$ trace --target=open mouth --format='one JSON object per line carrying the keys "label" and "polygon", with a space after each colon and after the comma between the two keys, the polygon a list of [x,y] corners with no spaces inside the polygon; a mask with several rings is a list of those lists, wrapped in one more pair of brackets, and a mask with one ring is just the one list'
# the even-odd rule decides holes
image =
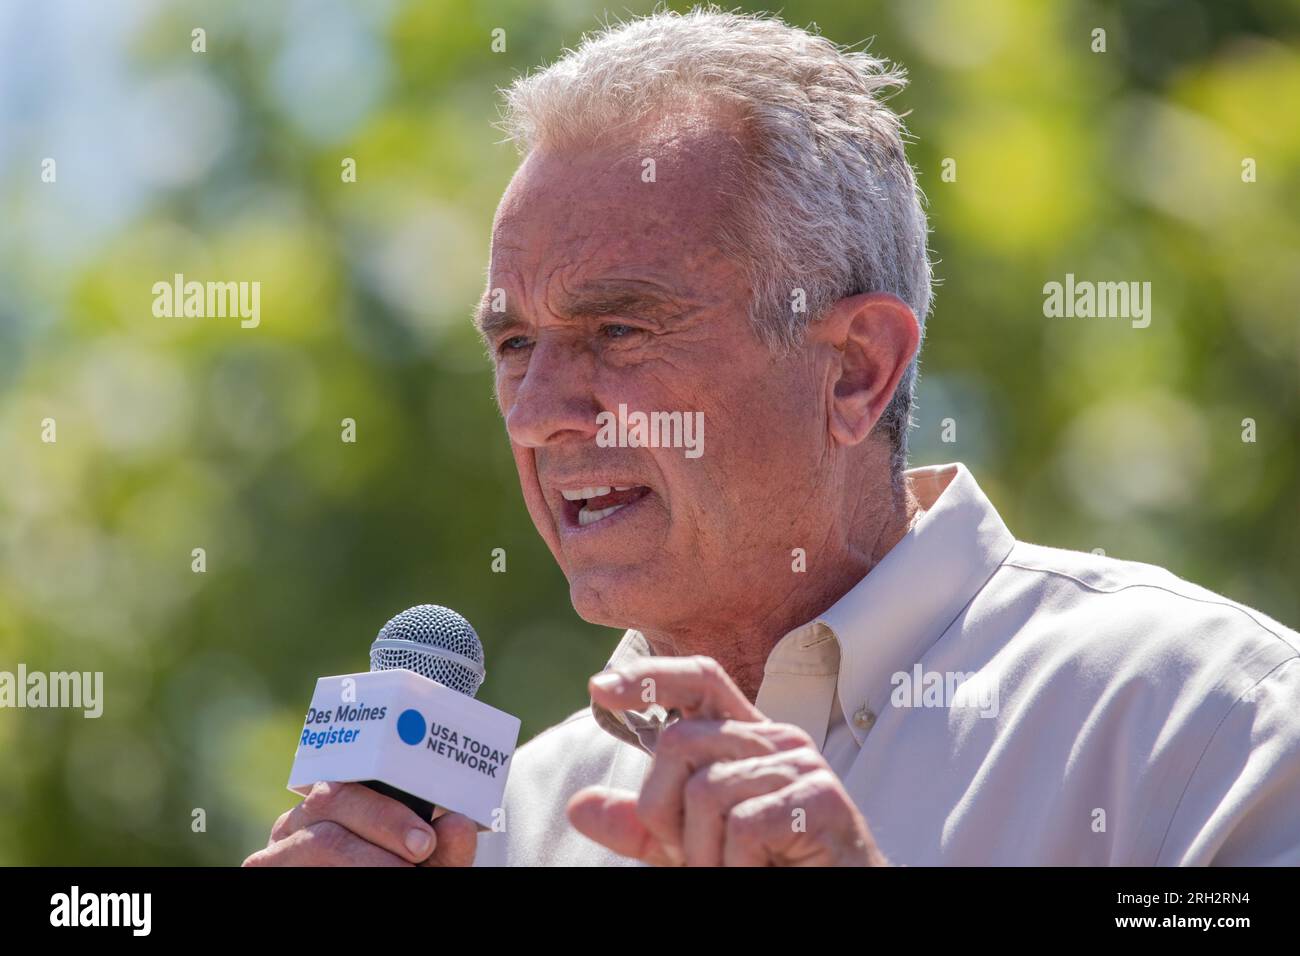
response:
{"label": "open mouth", "polygon": [[623,486],[610,486],[561,489],[564,502],[565,521],[572,527],[586,527],[607,519],[619,511],[640,500],[651,492],[648,487],[635,485]]}

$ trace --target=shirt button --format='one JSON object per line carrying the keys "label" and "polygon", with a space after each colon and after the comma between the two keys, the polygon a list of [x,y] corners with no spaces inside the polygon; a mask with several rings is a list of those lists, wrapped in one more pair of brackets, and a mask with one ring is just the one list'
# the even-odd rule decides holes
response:
{"label": "shirt button", "polygon": [[857,710],[853,717],[853,722],[855,726],[864,731],[870,730],[876,720],[876,714],[869,709],[865,705]]}

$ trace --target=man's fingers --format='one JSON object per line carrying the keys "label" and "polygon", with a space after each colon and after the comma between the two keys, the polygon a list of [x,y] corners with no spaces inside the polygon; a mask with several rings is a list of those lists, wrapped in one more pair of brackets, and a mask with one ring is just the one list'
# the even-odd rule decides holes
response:
{"label": "man's fingers", "polygon": [[427,822],[401,803],[358,783],[317,783],[300,804],[276,819],[267,848],[249,857],[244,865],[384,865],[471,866],[476,854],[478,825],[466,816],[439,807]]}
{"label": "man's fingers", "polygon": [[[727,813],[722,861],[724,866],[765,866],[887,865],[855,807],[830,768],[824,767],[811,773],[803,773],[793,782],[783,788],[746,799],[732,806]],[[801,826],[793,827],[796,811],[800,812]]]}
{"label": "man's fingers", "polygon": [[436,850],[437,838],[434,825],[422,819],[402,803],[357,783],[331,783],[317,783],[301,803],[278,821],[272,832],[272,840],[284,839],[301,830],[321,821],[337,823],[364,840],[413,863],[421,862]]}
{"label": "man's fingers", "polygon": [[428,867],[466,867],[472,865],[476,854],[478,825],[470,818],[461,813],[447,812],[435,815],[433,825],[436,832],[436,849],[433,855],[418,865]]}
{"label": "man's fingers", "polygon": [[285,866],[412,866],[410,862],[363,839],[341,825],[332,821],[318,821],[295,831],[283,839],[248,857],[242,864],[247,867]]}
{"label": "man's fingers", "polygon": [[711,658],[701,656],[685,657],[645,657],[593,676],[589,683],[592,699],[611,710],[644,710],[651,704],[658,704],[666,709],[676,709],[686,718],[760,720],[764,717],[744,695],[721,666]]}
{"label": "man's fingers", "polygon": [[[687,866],[719,866],[723,864],[729,813],[733,808],[747,800],[787,788],[805,774],[819,770],[823,765],[820,755],[810,747],[724,763],[714,763],[693,773],[684,788],[684,820],[681,840]],[[793,812],[781,822],[794,834],[798,822]]]}
{"label": "man's fingers", "polygon": [[688,782],[701,768],[720,761],[732,761],[811,746],[813,742],[797,727],[765,721],[760,722],[684,719],[673,724],[660,736],[651,768],[643,783],[638,803],[639,817],[661,845],[667,848],[684,848],[685,790]]}
{"label": "man's fingers", "polygon": [[601,787],[588,787],[577,792],[568,803],[567,814],[571,824],[582,834],[621,855],[659,866],[677,865],[678,861],[670,858],[641,821],[637,813],[637,798],[633,793],[612,790]]}

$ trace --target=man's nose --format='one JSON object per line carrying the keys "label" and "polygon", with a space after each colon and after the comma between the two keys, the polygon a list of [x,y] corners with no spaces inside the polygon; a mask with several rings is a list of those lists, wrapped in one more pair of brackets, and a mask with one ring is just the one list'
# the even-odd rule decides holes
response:
{"label": "man's nose", "polygon": [[526,447],[539,447],[559,442],[592,440],[598,432],[597,406],[591,390],[592,358],[587,351],[570,342],[539,336],[530,356],[526,373],[515,392],[506,417],[507,430],[513,442]]}

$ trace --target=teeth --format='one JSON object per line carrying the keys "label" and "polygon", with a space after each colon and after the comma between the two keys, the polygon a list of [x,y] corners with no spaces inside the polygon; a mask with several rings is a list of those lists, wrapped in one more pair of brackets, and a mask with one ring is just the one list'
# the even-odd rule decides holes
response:
{"label": "teeth", "polygon": [[599,486],[573,490],[562,490],[562,496],[568,501],[587,500],[609,494],[611,491],[611,486]]}
{"label": "teeth", "polygon": [[626,506],[625,504],[618,504],[607,508],[594,511],[590,511],[585,507],[580,510],[578,514],[579,525],[584,527],[597,522],[607,517],[617,511]]}
{"label": "teeth", "polygon": [[634,486],[614,486],[614,491],[624,491],[631,490]]}

